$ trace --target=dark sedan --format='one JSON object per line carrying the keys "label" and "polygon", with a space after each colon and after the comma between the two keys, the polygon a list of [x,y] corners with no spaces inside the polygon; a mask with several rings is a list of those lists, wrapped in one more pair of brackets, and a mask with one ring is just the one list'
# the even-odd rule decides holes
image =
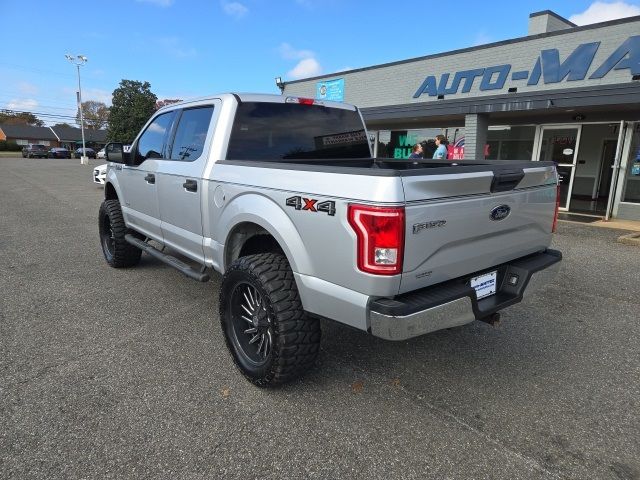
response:
{"label": "dark sedan", "polygon": [[[96,157],[96,151],[91,148],[86,148],[85,151],[85,155],[89,158],[95,159]],[[82,148],[79,148],[75,150],[74,155],[75,158],[81,158],[82,156]]]}
{"label": "dark sedan", "polygon": [[68,149],[64,148],[51,148],[48,152],[47,157],[50,158],[63,158],[70,159],[71,157],[71,153]]}

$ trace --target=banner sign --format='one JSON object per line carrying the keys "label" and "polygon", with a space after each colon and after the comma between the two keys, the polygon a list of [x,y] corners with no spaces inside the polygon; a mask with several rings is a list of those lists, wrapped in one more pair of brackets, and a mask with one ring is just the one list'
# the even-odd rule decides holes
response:
{"label": "banner sign", "polygon": [[342,102],[344,101],[344,79],[338,79],[334,80],[317,82],[316,87],[316,99],[320,100],[324,100]]}
{"label": "banner sign", "polygon": [[[447,145],[447,160],[464,160],[464,149],[465,141],[464,137],[460,137],[454,144]],[[490,147],[487,143],[484,147],[484,158],[488,157],[490,152],[489,147]]]}

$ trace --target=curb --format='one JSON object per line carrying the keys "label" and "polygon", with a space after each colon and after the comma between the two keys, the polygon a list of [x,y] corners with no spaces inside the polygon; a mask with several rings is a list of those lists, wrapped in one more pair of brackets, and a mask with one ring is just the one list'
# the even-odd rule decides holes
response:
{"label": "curb", "polygon": [[632,233],[620,236],[617,240],[620,243],[627,245],[640,246],[640,233],[636,232],[635,232],[633,233]]}

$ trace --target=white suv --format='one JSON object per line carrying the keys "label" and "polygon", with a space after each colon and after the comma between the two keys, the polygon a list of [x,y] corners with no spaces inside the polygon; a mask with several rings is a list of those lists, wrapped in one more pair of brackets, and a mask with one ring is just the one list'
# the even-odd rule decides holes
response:
{"label": "white suv", "polygon": [[95,183],[104,187],[105,183],[107,168],[108,164],[103,164],[94,168],[92,176],[93,178],[94,183]]}

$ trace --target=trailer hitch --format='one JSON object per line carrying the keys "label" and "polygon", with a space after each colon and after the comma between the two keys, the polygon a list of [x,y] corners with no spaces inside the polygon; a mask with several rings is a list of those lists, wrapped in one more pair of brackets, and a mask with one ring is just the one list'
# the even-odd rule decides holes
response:
{"label": "trailer hitch", "polygon": [[480,320],[493,326],[496,327],[498,326],[500,322],[501,314],[498,312],[494,312],[494,313],[488,316],[481,318],[480,319]]}

